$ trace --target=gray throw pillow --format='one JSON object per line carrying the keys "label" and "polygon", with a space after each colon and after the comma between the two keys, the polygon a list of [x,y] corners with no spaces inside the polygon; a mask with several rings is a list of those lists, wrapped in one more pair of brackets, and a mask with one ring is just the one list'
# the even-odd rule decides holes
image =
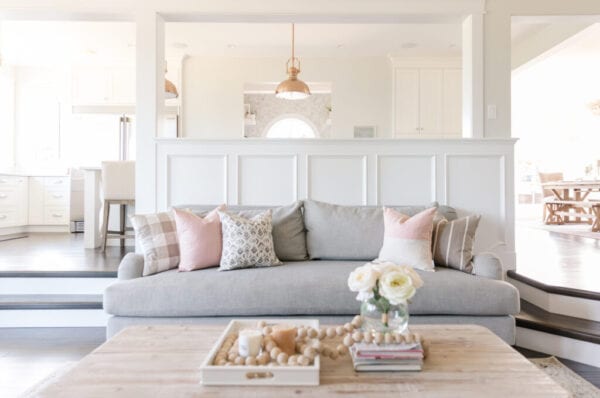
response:
{"label": "gray throw pillow", "polygon": [[[344,206],[309,200],[305,200],[304,205],[305,224],[307,231],[307,248],[311,259],[336,260],[359,260],[370,261],[378,257],[379,252],[383,244],[384,232],[383,211],[381,206]],[[430,207],[437,207],[437,202],[429,206],[389,206],[405,214],[411,216]]]}
{"label": "gray throw pillow", "polygon": [[[305,224],[302,212],[303,204],[300,200],[289,205],[281,206],[227,206],[227,212],[249,218],[253,217],[269,209],[272,211],[272,219],[273,237],[275,252],[278,258],[283,261],[302,261],[308,259]],[[214,205],[205,206],[191,205],[183,205],[177,207],[189,209],[195,213],[202,216],[215,208]]]}
{"label": "gray throw pillow", "polygon": [[222,227],[223,243],[222,253],[220,263],[220,270],[229,270],[253,267],[280,265],[281,263],[275,254],[272,235],[271,212],[272,211],[268,210],[250,219],[220,211],[219,212]]}

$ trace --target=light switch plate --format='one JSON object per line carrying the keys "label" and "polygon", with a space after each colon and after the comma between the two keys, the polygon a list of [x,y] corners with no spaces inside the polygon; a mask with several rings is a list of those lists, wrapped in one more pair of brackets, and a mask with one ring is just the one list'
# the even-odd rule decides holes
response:
{"label": "light switch plate", "polygon": [[497,117],[497,110],[496,105],[488,105],[487,108],[487,119],[496,119]]}

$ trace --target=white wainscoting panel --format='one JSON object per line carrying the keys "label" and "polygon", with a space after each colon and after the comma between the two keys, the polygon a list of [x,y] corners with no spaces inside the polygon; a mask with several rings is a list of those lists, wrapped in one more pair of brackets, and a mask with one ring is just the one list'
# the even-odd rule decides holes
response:
{"label": "white wainscoting panel", "polygon": [[320,201],[344,205],[367,205],[367,156],[328,155],[308,155],[308,173],[307,188],[308,198]]}
{"label": "white wainscoting panel", "polygon": [[168,181],[168,191],[167,206],[175,206],[185,204],[219,204],[227,202],[227,156],[223,155],[185,155],[183,156],[173,155],[169,156],[167,169]]}
{"label": "white wainscoting panel", "polygon": [[436,199],[435,156],[431,155],[428,156],[394,155],[377,156],[377,204],[382,205],[395,205],[399,204],[420,205],[435,201]]}
{"label": "white wainscoting panel", "polygon": [[[505,216],[505,198],[506,194],[504,185],[505,173],[505,159],[503,155],[489,156],[483,156],[479,154],[462,154],[458,155],[448,154],[446,158],[446,181],[445,185],[446,201],[458,210],[459,217],[471,213],[476,213],[481,215],[478,231],[483,230],[487,231],[486,235],[477,236],[475,247],[477,252],[507,245],[502,222]],[[467,184],[473,187],[468,189]]]}
{"label": "white wainscoting panel", "polygon": [[288,204],[298,199],[297,178],[297,156],[293,155],[244,155],[238,157],[238,204],[243,205],[281,205]]}
{"label": "white wainscoting panel", "polygon": [[515,269],[514,241],[514,139],[397,139],[333,140],[317,139],[271,140],[262,139],[228,140],[156,139],[156,211],[182,204],[278,205],[308,198],[345,205],[426,205],[434,201],[457,208],[460,215],[475,213],[483,215],[476,237],[476,252],[491,251],[502,259],[505,269]]}

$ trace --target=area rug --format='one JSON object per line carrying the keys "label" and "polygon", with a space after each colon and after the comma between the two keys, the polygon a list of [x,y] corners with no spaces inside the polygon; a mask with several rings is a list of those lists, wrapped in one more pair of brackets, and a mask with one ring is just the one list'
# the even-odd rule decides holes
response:
{"label": "area rug", "polygon": [[600,391],[593,385],[562,364],[557,358],[553,357],[539,358],[530,358],[529,360],[548,375],[556,382],[569,392],[573,398],[600,398]]}

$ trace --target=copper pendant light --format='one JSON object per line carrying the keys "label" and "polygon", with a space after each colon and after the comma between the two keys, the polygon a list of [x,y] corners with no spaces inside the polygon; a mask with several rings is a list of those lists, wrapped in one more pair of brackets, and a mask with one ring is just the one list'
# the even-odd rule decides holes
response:
{"label": "copper pendant light", "polygon": [[288,75],[288,79],[281,82],[277,87],[275,93],[277,98],[293,100],[300,99],[304,99],[311,95],[310,90],[307,84],[297,78],[297,76],[300,72],[300,60],[295,55],[294,24],[292,24],[292,51],[291,58],[287,60],[286,71]]}

